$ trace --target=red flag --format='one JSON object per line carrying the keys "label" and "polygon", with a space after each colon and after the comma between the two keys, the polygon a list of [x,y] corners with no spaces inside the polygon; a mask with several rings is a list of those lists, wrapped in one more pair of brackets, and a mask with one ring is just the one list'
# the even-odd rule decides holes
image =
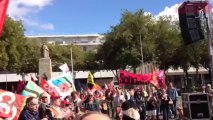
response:
{"label": "red flag", "polygon": [[2,30],[6,16],[6,14],[8,6],[9,0],[0,0],[0,36],[2,34]]}
{"label": "red flag", "polygon": [[158,88],[159,88],[159,86],[156,73],[154,69],[152,69],[151,81],[149,82],[151,83]]}
{"label": "red flag", "polygon": [[17,87],[16,93],[19,94],[21,94],[25,87],[25,85],[24,81],[20,80],[19,81]]}
{"label": "red flag", "polygon": [[102,89],[102,87],[97,84],[96,84],[92,87],[95,89],[99,91],[103,90]]}
{"label": "red flag", "polygon": [[52,95],[59,96],[59,94],[54,87],[51,87],[45,79],[41,79],[41,82],[40,87],[52,96]]}
{"label": "red flag", "polygon": [[18,118],[23,107],[25,102],[25,97],[17,94],[14,94],[14,93],[3,90],[0,89],[0,99],[1,97],[0,102],[0,118],[7,118],[9,120],[18,120]]}

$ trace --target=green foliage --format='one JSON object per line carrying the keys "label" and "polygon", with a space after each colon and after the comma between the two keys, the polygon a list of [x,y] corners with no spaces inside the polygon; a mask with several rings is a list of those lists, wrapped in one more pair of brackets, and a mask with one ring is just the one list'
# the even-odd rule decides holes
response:
{"label": "green foliage", "polygon": [[84,65],[83,59],[84,61],[83,51],[81,51],[81,49],[77,46],[71,45],[67,46],[55,45],[49,45],[50,53],[50,57],[52,61],[53,71],[60,71],[59,66],[65,63],[67,63],[71,69],[71,49],[72,47],[73,55],[73,60],[74,68],[75,70],[79,70],[82,69],[83,63]]}
{"label": "green foliage", "polygon": [[[151,42],[145,37],[148,33],[148,29],[151,28],[153,19],[152,20],[152,16],[148,15],[144,15],[146,14],[141,10],[138,11],[134,13],[133,13],[126,11],[122,14],[121,20],[119,24],[117,25],[112,27],[110,32],[106,34],[106,40],[102,47],[99,50],[97,55],[104,61],[104,68],[107,69],[124,69],[127,67],[125,66],[130,66],[134,68],[141,64],[140,42],[140,38],[143,42],[144,60],[147,61],[151,61],[153,58],[153,54],[149,54],[149,53],[153,53],[153,49],[151,45],[150,44]],[[144,49],[147,48],[151,48],[147,50]]]}

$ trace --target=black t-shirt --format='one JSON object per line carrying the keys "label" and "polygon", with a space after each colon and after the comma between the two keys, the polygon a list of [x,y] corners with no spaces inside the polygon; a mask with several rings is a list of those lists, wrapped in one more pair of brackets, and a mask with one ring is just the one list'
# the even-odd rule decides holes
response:
{"label": "black t-shirt", "polygon": [[151,99],[147,101],[147,108],[148,112],[150,110],[155,110],[156,108],[156,100],[155,102],[153,98],[149,98]]}

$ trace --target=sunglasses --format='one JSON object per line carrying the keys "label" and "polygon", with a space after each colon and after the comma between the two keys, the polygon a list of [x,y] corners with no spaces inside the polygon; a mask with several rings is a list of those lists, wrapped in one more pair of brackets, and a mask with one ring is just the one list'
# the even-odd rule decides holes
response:
{"label": "sunglasses", "polygon": [[48,98],[45,96],[41,97],[44,98]]}

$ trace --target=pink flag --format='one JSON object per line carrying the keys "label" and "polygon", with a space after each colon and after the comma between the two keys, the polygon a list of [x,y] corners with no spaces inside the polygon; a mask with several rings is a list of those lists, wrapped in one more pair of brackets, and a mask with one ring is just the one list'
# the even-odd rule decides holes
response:
{"label": "pink flag", "polygon": [[157,77],[159,85],[161,86],[159,87],[165,87],[165,72],[166,71],[163,70],[159,71],[158,77]]}

